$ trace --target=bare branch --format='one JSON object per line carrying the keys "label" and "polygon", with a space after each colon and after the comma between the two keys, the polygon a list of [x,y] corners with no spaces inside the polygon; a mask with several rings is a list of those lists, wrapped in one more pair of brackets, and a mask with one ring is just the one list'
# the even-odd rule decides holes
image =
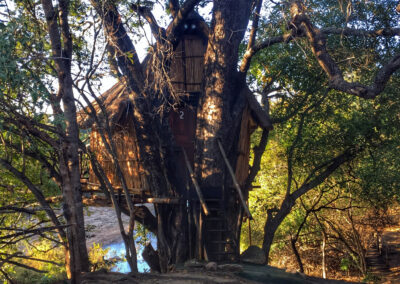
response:
{"label": "bare branch", "polygon": [[147,7],[142,6],[135,4],[131,3],[131,7],[138,15],[143,17],[144,18],[145,18],[149,25],[153,35],[157,41],[161,38],[165,38],[165,29],[164,29],[158,25],[156,20],[150,9]]}
{"label": "bare branch", "polygon": [[41,190],[36,187],[24,174],[11,165],[11,163],[4,159],[0,159],[0,164],[20,180],[23,182],[34,195],[49,217],[53,223],[56,227],[61,241],[66,238],[66,233],[62,230],[62,226],[57,217],[52,209],[48,204]]}
{"label": "bare branch", "polygon": [[[252,49],[254,45],[257,32],[259,24],[260,12],[263,0],[257,0],[256,5],[256,6],[253,17],[253,22],[252,27],[250,32],[249,41],[247,47],[247,51]],[[240,72],[245,75],[250,66],[251,58],[251,52],[249,53],[246,52],[243,58],[242,62],[240,66]]]}
{"label": "bare branch", "polygon": [[113,46],[118,54],[117,58],[118,64],[123,73],[133,84],[129,84],[131,88],[135,88],[133,91],[140,93],[144,86],[144,76],[142,66],[139,60],[135,47],[132,42],[126,31],[121,20],[121,17],[113,1],[107,1],[104,3],[98,0],[90,0],[93,6],[102,19],[109,44]]}
{"label": "bare branch", "polygon": [[295,199],[299,198],[301,196],[313,188],[314,188],[324,182],[326,178],[327,178],[337,169],[343,164],[350,161],[355,158],[357,152],[361,151],[361,149],[353,149],[349,148],[341,154],[323,164],[327,165],[325,169],[311,180],[302,184],[299,189],[298,189],[291,194],[291,197]]}
{"label": "bare branch", "polygon": [[250,189],[250,187],[260,169],[261,165],[261,159],[267,145],[268,141],[269,134],[269,130],[263,129],[262,135],[260,139],[260,141],[258,145],[254,147],[253,152],[254,150],[254,156],[253,163],[250,169],[250,172],[246,180],[245,185],[245,192]]}
{"label": "bare branch", "polygon": [[179,0],[170,0],[168,4],[169,9],[173,18],[175,18],[180,7],[179,2]]}

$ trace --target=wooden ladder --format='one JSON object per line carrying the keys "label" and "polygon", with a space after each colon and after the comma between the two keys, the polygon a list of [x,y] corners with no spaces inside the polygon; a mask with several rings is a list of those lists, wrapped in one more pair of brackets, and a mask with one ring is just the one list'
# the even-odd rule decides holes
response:
{"label": "wooden ladder", "polygon": [[[199,257],[211,261],[225,262],[234,261],[238,259],[239,246],[234,233],[228,228],[227,223],[224,195],[221,189],[221,194],[220,198],[212,199],[205,199],[198,183],[196,179],[184,148],[182,146],[182,150],[184,157],[186,166],[198,197],[199,205],[198,219],[197,223],[198,237],[200,244],[201,242],[200,249],[198,253]],[[237,192],[245,213],[249,219],[253,219],[246,203],[241,189],[236,179],[235,174],[229,162],[224,149],[220,141],[218,139],[218,144],[223,158],[233,182],[234,187]]]}
{"label": "wooden ladder", "polygon": [[204,227],[203,232],[204,238],[205,252],[209,261],[224,262],[229,262],[237,260],[238,245],[233,232],[228,228],[226,214],[226,209],[224,205],[225,204],[223,198],[219,199],[206,199],[207,204],[210,212],[209,216],[204,216]]}

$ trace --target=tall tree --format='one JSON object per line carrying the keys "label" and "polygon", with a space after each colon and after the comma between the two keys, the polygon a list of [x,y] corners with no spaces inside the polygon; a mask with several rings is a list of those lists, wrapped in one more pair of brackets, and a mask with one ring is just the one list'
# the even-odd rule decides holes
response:
{"label": "tall tree", "polygon": [[[79,133],[71,72],[73,48],[72,36],[68,19],[71,5],[70,1],[59,1],[58,5],[54,8],[52,1],[43,0],[41,6],[45,17],[37,18],[37,8],[27,3],[17,3],[16,11],[8,11],[8,18],[2,26],[2,34],[5,38],[14,32],[14,38],[7,43],[9,48],[9,55],[2,54],[2,62],[5,69],[2,73],[1,104],[2,129],[6,130],[11,137],[15,136],[20,138],[2,140],[3,147],[34,159],[41,163],[58,185],[61,190],[63,203],[64,226],[46,200],[41,186],[33,183],[31,177],[26,176],[24,168],[14,164],[11,156],[6,154],[0,161],[1,165],[16,177],[30,190],[46,213],[58,232],[59,240],[65,247],[65,258],[68,277],[75,283],[79,281],[80,274],[89,270],[89,262],[85,239],[82,197],[81,193],[80,170],[78,150],[80,146]],[[49,121],[43,109],[44,105],[51,107],[54,120]],[[43,47],[44,42],[41,35],[50,41],[50,46]],[[47,76],[57,78],[57,83],[49,82]],[[39,58],[47,58],[45,64],[40,63]],[[32,18],[33,22],[27,20]]]}
{"label": "tall tree", "polygon": [[[296,43],[302,41],[315,59],[307,58],[312,62],[316,61],[326,76],[326,83],[333,89],[363,98],[373,99],[383,91],[391,76],[400,66],[399,56],[395,53],[379,67],[375,65],[376,73],[370,85],[346,80],[347,76],[328,50],[327,36],[334,38],[338,35],[353,37],[396,37],[400,30],[387,26],[383,29],[378,26],[376,30],[362,29],[358,23],[362,18],[351,19],[350,10],[358,8],[347,2],[349,9],[331,26],[320,28],[321,20],[320,16],[330,11],[314,2],[289,1],[282,4],[268,4],[274,13],[270,12],[271,20],[276,21],[272,36],[259,40],[257,38],[262,1],[222,1],[214,0],[212,4],[212,14],[204,63],[204,77],[202,93],[197,110],[197,118],[195,148],[195,174],[203,192],[214,192],[223,187],[229,189],[232,185],[232,181],[220,150],[219,142],[227,153],[228,161],[235,167],[238,155],[238,143],[241,118],[247,102],[257,105],[246,81],[246,77],[251,61],[255,54],[274,45]],[[160,95],[168,98],[168,94],[160,94],[163,90],[148,88],[153,82],[145,80],[152,67],[150,58],[168,58],[164,53],[175,47],[181,36],[186,17],[200,1],[186,1],[180,6],[178,1],[169,1],[172,19],[167,28],[160,27],[148,7],[134,4],[129,7],[139,16],[147,20],[156,41],[147,58],[141,63],[119,10],[123,6],[117,2],[92,0],[92,4],[103,21],[104,29],[108,42],[116,51],[116,58],[121,73],[125,76],[135,110],[133,118],[139,146],[150,189],[154,197],[179,196],[184,190],[171,165],[178,161],[173,151],[172,133],[166,123],[167,117],[154,111]],[[186,217],[180,206],[160,205],[156,206],[158,222],[157,236],[161,266],[163,271],[167,270],[167,265],[187,258],[188,254],[184,247],[175,243],[185,242],[188,232],[184,225]],[[226,190],[226,207],[230,209],[226,221],[232,231],[239,232],[243,211],[237,195]],[[350,148],[330,161],[312,183],[319,184],[333,171],[353,156],[353,151]],[[272,129],[272,123],[267,112],[260,112],[259,119],[267,132]],[[245,41],[245,33],[253,14],[253,19],[249,35],[248,44],[242,59],[240,55],[241,46]],[[385,3],[394,11],[396,6],[391,0]],[[305,182],[303,191],[309,189],[312,185]],[[287,20],[284,30],[276,28]],[[277,13],[282,13],[286,18],[276,19]],[[367,15],[373,10],[365,4],[362,8],[368,7]],[[343,7],[343,3],[339,2],[338,11]],[[255,109],[262,109],[258,104]],[[168,59],[164,64],[168,67]],[[171,235],[179,238],[171,239]],[[379,3],[373,4],[380,7]]]}

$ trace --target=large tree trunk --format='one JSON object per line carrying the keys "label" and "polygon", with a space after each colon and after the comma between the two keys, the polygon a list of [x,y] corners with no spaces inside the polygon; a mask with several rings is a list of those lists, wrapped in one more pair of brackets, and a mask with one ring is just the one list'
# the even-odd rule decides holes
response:
{"label": "large tree trunk", "polygon": [[[218,197],[223,195],[227,227],[233,234],[234,241],[238,244],[242,215],[242,209],[237,194],[232,187],[232,179],[228,172],[217,142],[221,142],[231,165],[235,168],[238,155],[238,145],[241,119],[245,103],[245,98],[242,94],[242,90],[247,87],[244,80],[240,80],[237,70],[239,45],[242,40],[250,17],[252,1],[214,1],[213,15],[205,58],[204,85],[203,95],[200,100],[197,117],[197,125],[195,147],[195,172],[205,197]],[[218,234],[208,235],[207,242],[218,241],[213,239]],[[234,249],[238,250],[238,246]]]}

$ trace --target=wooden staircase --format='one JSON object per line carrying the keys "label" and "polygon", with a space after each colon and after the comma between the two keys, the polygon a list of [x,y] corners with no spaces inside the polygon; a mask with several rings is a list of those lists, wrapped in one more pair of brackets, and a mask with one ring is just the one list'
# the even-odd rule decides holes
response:
{"label": "wooden staircase", "polygon": [[[224,192],[222,188],[219,190],[213,190],[214,195],[220,196],[217,198],[204,197],[203,191],[200,187],[196,179],[186,152],[182,146],[182,151],[187,169],[199,201],[195,203],[193,215],[195,218],[195,222],[197,229],[197,258],[204,259],[209,261],[226,262],[238,261],[239,257],[239,240],[236,240],[235,233],[230,230],[227,223],[228,221],[226,213],[229,208],[225,208]],[[227,158],[226,154],[220,141],[217,141],[223,158],[232,180],[242,206],[246,215],[252,220],[252,217],[245,200],[241,189],[236,179],[235,174]]]}
{"label": "wooden staircase", "polygon": [[207,199],[205,200],[208,206],[210,214],[208,216],[204,216],[203,231],[205,253],[209,261],[224,262],[237,261],[239,248],[233,232],[228,228],[225,204],[223,198],[219,199]]}

